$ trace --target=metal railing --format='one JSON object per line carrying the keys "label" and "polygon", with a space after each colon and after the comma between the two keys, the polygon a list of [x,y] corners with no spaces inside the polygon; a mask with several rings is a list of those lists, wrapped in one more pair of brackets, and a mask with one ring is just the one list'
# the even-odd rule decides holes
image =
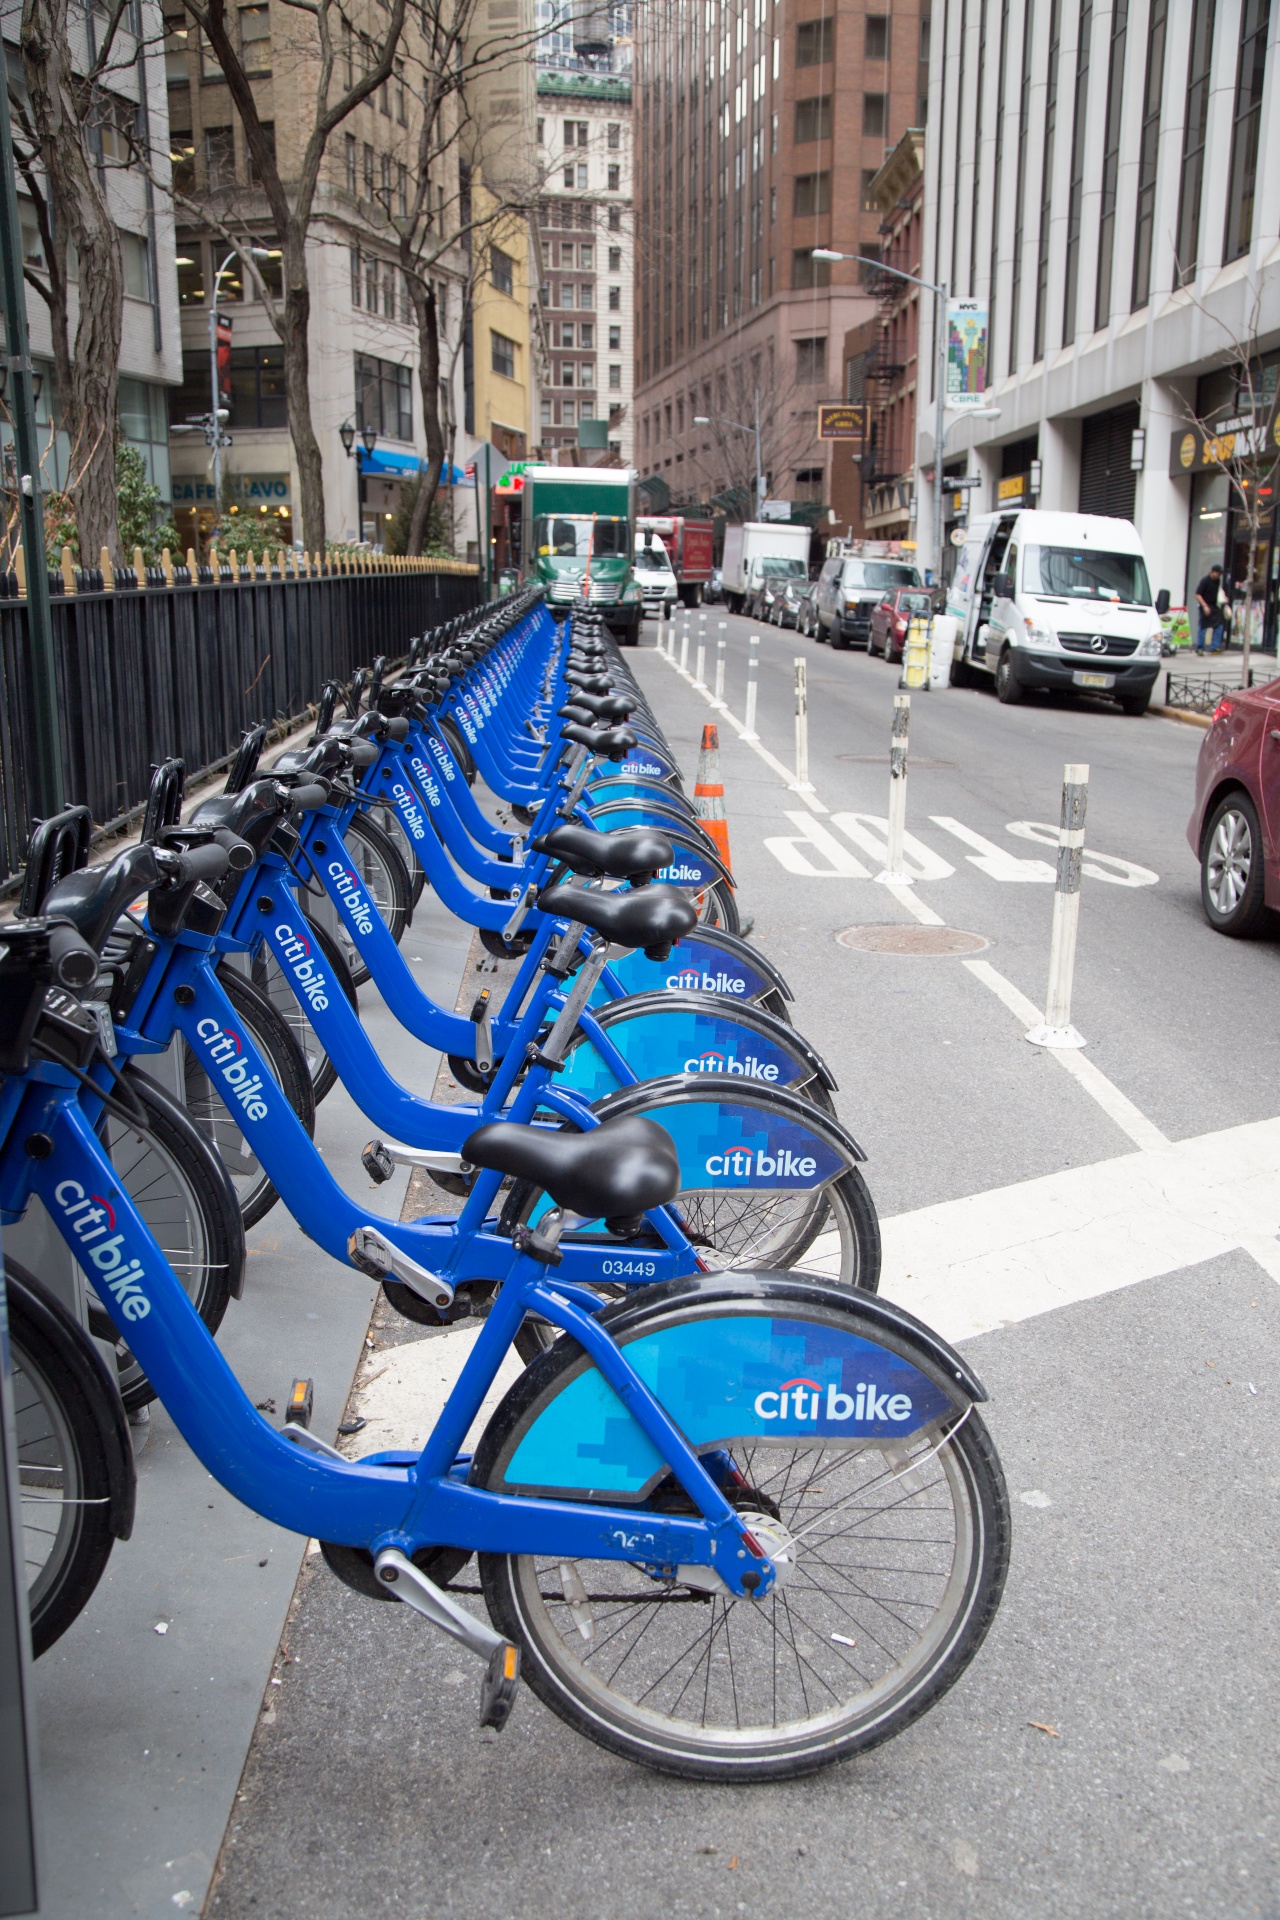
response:
{"label": "metal railing", "polygon": [[[183,758],[191,781],[227,762],[247,727],[264,718],[283,729],[304,719],[327,678],[343,679],[378,655],[402,656],[411,638],[478,604],[478,571],[461,563],[352,555],[319,564],[283,554],[218,566],[116,570],[64,568],[50,575],[63,777],[68,801],[87,804],[99,832],[122,825],[145,804],[152,767],[171,755]],[[0,574],[0,890],[21,868],[35,812],[31,678],[21,573]]]}
{"label": "metal railing", "polygon": [[[1165,707],[1196,713],[1212,713],[1220,700],[1241,690],[1239,673],[1233,679],[1225,680],[1190,674],[1179,675],[1167,670],[1166,678]],[[1249,687],[1255,686],[1257,676],[1251,668],[1249,676]],[[1267,672],[1266,679],[1275,677]]]}

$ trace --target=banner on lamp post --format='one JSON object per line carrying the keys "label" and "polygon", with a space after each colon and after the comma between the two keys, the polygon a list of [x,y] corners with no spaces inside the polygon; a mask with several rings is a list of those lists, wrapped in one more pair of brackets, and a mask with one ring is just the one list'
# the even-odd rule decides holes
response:
{"label": "banner on lamp post", "polygon": [[947,305],[947,348],[945,398],[947,407],[954,410],[986,405],[988,334],[988,309],[984,301],[952,300]]}

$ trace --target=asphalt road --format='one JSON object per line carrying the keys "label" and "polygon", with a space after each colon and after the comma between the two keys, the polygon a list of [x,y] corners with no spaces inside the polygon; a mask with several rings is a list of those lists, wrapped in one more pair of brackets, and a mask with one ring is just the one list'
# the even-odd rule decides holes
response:
{"label": "asphalt road", "polygon": [[[764,629],[757,727],[768,750],[791,760],[793,657],[809,666],[811,801],[795,794],[722,717],[720,731],[734,869],[755,936],[792,981],[796,1022],[828,1056],[886,1228],[886,1292],[911,1300],[930,1286],[936,1323],[957,1336],[990,1390],[989,1424],[1005,1463],[1016,1518],[1012,1574],[992,1636],[962,1681],[926,1719],[884,1749],[792,1786],[716,1790],[653,1777],[580,1741],[526,1694],[502,1737],[476,1730],[474,1673],[404,1612],[363,1602],[307,1560],[286,1632],[288,1657],[251,1750],[206,1913],[235,1920],[351,1920],[398,1911],[594,1920],[692,1915],[993,1917],[1279,1916],[1276,1715],[1280,1403],[1280,1166],[1273,1020],[1274,940],[1232,944],[1206,929],[1184,834],[1200,733],[1154,716],[1131,721],[1101,702],[1002,709],[986,692],[948,691],[913,699],[907,824],[923,849],[914,906],[875,881],[875,820],[885,813],[893,669]],[[1053,859],[1009,824],[1056,822],[1064,762],[1091,766],[1087,842],[1112,878],[1085,873],[1074,1018],[1089,1043],[1075,1070],[1024,1041],[1025,1012],[1043,1004],[1053,889],[1013,862]],[[970,931],[989,943],[974,960],[867,953],[836,944],[843,928],[926,922]],[[652,650],[653,627],[634,663],[690,775],[708,702]],[[727,619],[727,701],[742,716],[748,622]],[[449,1334],[423,1349],[449,1371]]]}

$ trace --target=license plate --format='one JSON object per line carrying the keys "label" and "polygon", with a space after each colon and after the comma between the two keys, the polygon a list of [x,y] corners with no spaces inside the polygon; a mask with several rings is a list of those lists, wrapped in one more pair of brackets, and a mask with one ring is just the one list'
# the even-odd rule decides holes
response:
{"label": "license plate", "polygon": [[1097,689],[1112,689],[1115,683],[1115,676],[1111,674],[1076,671],[1072,674],[1073,684],[1079,687]]}

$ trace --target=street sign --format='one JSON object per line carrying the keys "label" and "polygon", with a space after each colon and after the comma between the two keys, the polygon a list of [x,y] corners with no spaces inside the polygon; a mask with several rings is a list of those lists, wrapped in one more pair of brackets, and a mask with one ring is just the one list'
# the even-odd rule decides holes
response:
{"label": "street sign", "polygon": [[953,547],[959,548],[964,545],[967,535],[967,528],[958,525],[952,527],[949,537]]}
{"label": "street sign", "polygon": [[960,491],[977,488],[983,484],[982,477],[977,475],[967,475],[956,477],[947,476],[944,480],[945,491]]}
{"label": "street sign", "polygon": [[864,439],[866,410],[863,405],[831,404],[820,404],[818,410],[818,438],[823,439],[851,439],[859,441]]}
{"label": "street sign", "polygon": [[762,521],[789,521],[791,516],[791,502],[782,500],[764,500],[760,506],[760,516]]}

